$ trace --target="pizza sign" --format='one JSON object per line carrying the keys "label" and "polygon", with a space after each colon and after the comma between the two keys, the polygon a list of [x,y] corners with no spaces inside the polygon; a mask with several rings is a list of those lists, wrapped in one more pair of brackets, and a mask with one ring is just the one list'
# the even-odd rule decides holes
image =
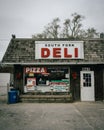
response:
{"label": "pizza sign", "polygon": [[25,73],[46,73],[47,71],[45,67],[26,67],[25,69]]}

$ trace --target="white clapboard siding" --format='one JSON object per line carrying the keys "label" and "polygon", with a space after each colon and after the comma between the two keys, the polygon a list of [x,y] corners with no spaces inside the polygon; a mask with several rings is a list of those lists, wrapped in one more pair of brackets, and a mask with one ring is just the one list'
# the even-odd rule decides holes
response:
{"label": "white clapboard siding", "polygon": [[7,83],[10,83],[10,73],[0,73],[0,86],[7,86]]}

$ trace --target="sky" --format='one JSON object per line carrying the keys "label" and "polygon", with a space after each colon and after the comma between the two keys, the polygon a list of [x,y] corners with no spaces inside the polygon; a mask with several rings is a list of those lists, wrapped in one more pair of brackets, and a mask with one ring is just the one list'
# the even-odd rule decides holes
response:
{"label": "sky", "polygon": [[31,38],[33,34],[41,33],[44,29],[44,25],[45,26],[53,20],[54,18],[59,17],[62,23],[65,19],[72,17],[70,15],[76,12],[79,14],[83,15],[85,18],[82,23],[83,24],[83,28],[86,29],[90,27],[94,27],[97,31],[98,32],[104,32],[104,0],[0,0],[0,60],[1,60],[5,52],[10,41],[12,33],[13,34],[15,34],[17,38]]}

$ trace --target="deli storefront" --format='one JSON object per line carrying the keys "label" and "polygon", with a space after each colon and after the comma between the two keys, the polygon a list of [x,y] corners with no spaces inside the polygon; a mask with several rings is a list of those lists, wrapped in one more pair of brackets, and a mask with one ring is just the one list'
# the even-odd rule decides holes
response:
{"label": "deli storefront", "polygon": [[[70,66],[68,65],[63,64],[63,62],[61,62],[59,66],[59,62],[56,66],[56,64],[51,65],[53,64],[47,65],[49,64],[43,65],[45,64],[41,65],[25,66],[23,68],[24,72],[23,77],[24,84],[23,82],[24,89],[24,93],[26,93],[30,92],[30,93],[34,92],[42,94],[43,93],[48,94],[46,93],[55,94],[59,94],[61,95],[66,94],[70,94],[68,95],[72,96],[72,91],[70,85]],[[83,45],[83,41],[61,41],[35,41],[35,59],[40,60],[48,60],[46,61],[53,60],[63,60],[72,59],[74,60],[83,59],[84,57]],[[74,79],[75,79],[77,75],[74,71],[72,75]]]}
{"label": "deli storefront", "polygon": [[[98,75],[102,76],[101,71],[99,73],[99,69],[94,72],[97,66],[98,67],[103,67],[101,66],[96,65],[96,67],[92,65],[93,66],[86,65],[88,66],[83,65],[85,66],[76,65],[78,66],[68,65],[50,65],[52,66],[46,65],[33,66],[27,65],[29,66],[20,65],[19,68],[23,70],[23,80],[22,77],[18,77],[15,82],[21,83],[23,87],[22,87],[17,88],[20,90],[22,94],[32,94],[34,93],[39,95],[43,94],[56,95],[69,95],[71,96],[73,100],[90,101],[95,101],[95,93],[100,99],[102,96],[102,92],[104,92],[100,90],[103,90],[102,87],[98,87],[94,84],[98,84],[98,82],[98,81],[96,81],[95,82],[95,78],[97,79],[98,78],[94,75],[100,74]],[[102,82],[101,80],[102,79],[98,80],[101,81],[99,84],[103,83]],[[16,68],[17,70],[17,66],[15,66]],[[17,74],[18,76],[18,71]],[[18,86],[20,86],[19,84]],[[99,95],[100,93],[100,97]]]}
{"label": "deli storefront", "polygon": [[[102,100],[104,99],[104,86],[103,88],[104,82],[104,54],[102,49],[103,47],[103,39],[102,42],[98,40],[81,41],[48,41],[36,41],[33,39],[22,39],[14,38],[16,39],[12,39],[5,54],[2,62],[9,63],[14,65],[14,87],[20,91],[20,94],[31,94],[35,93],[38,94],[59,95],[64,95],[66,94],[71,96],[73,100],[89,101]],[[10,51],[10,50],[11,45],[16,50]],[[18,53],[16,51],[17,49]],[[10,59],[8,59],[9,56]],[[9,54],[10,56],[7,55]]]}

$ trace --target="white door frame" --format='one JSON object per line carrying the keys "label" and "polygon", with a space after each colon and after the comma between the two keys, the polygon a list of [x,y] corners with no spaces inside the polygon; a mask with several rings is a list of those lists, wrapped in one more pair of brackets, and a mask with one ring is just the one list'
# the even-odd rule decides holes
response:
{"label": "white door frame", "polygon": [[95,101],[95,91],[94,86],[95,88],[94,83],[94,71],[81,71],[80,74],[80,89],[81,101]]}

